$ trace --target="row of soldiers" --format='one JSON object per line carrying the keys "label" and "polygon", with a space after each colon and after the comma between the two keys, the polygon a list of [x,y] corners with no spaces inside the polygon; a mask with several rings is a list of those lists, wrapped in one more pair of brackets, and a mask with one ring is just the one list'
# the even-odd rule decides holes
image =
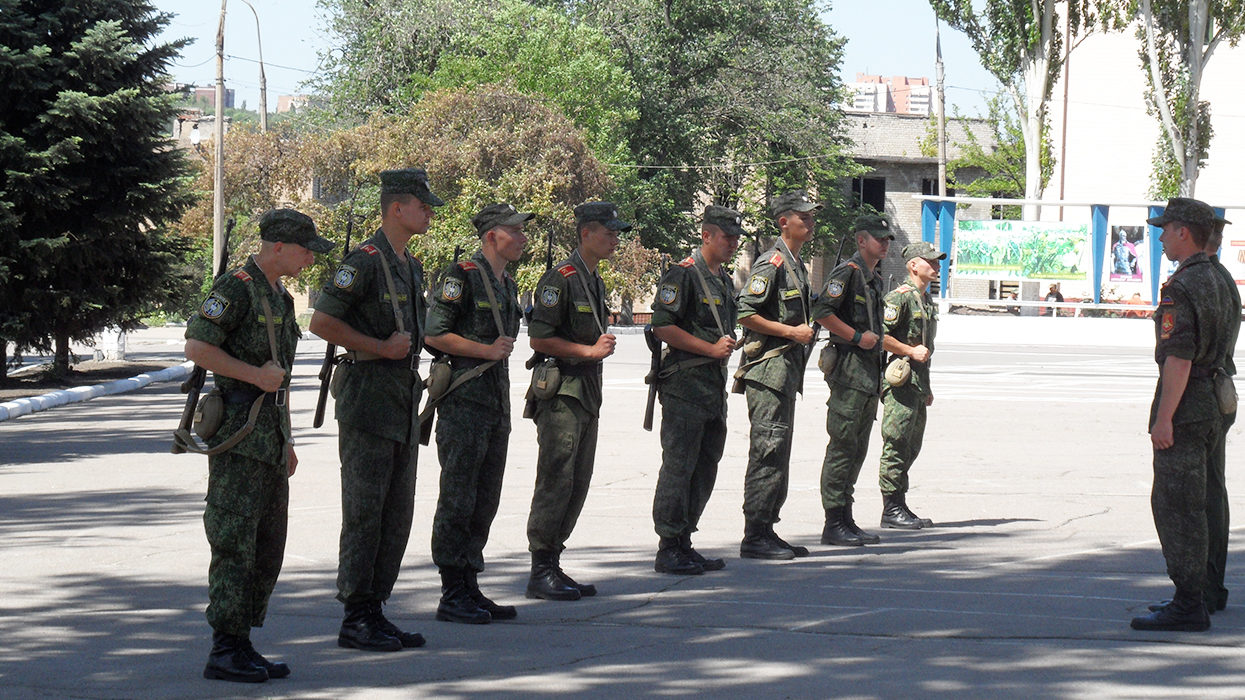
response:
{"label": "row of soldiers", "polygon": [[[858,252],[832,271],[820,296],[813,296],[800,250],[812,237],[818,204],[798,190],[774,198],[771,210],[780,233],[773,248],[757,258],[745,287],[737,293],[724,267],[734,257],[744,232],[740,213],[717,205],[705,208],[699,249],[662,275],[653,305],[652,334],[664,344],[650,378],[660,394],[662,462],[653,504],[658,572],[685,575],[723,569],[725,561],[700,555],[690,541],[712,491],[725,440],[729,358],[742,348],[733,388],[745,395],[752,428],[743,507],[746,523],[739,556],[779,561],[809,554],[773,531],[787,494],[794,405],[819,325],[833,334],[819,361],[831,388],[822,481],[826,545],[858,546],[879,541],[853,518],[854,491],[879,401],[884,402],[882,470],[883,527],[930,527],[907,507],[908,470],[919,451],[931,394],[928,375],[938,315],[927,291],[943,255],[924,242],[903,249],[910,278],[884,298],[877,266],[895,237],[885,216],[863,216],[854,227]],[[517,285],[505,269],[524,252],[524,225],[534,216],[503,203],[486,206],[472,220],[481,244],[471,259],[450,265],[437,289],[425,295],[424,268],[406,249],[411,237],[425,234],[441,201],[432,191],[422,168],[381,172],[381,229],[345,256],[315,302],[310,330],[345,353],[332,378],[341,462],[342,508],[337,595],[344,609],[338,645],[373,652],[423,646],[423,635],[399,629],[383,612],[397,579],[411,530],[423,393],[429,393],[421,422],[426,428],[434,410],[441,481],[432,535],[432,555],[443,581],[436,619],[475,624],[516,618],[517,610],[485,597],[477,580],[499,499],[511,426],[509,362],[521,322]],[[297,465],[286,397],[299,329],[281,278],[295,275],[334,246],[297,210],[268,211],[260,220],[261,250],[239,269],[219,277],[187,330],[186,356],[214,374],[224,419],[208,441],[209,479],[204,522],[212,552],[207,619],[215,633],[204,676],[251,683],[290,675],[289,667],[256,652],[249,631],[262,624],[284,553],[289,479]],[[627,225],[610,202],[588,202],[575,208],[577,245],[570,257],[548,270],[535,289],[528,327],[533,371],[524,413],[536,422],[539,454],[527,532],[531,557],[528,598],[571,601],[597,593],[594,585],[577,581],[562,570],[561,555],[583,508],[593,470],[602,394],[602,365],[616,348],[598,264],[612,256]],[[422,379],[420,363],[426,345],[438,357]],[[895,363],[884,386],[880,381],[888,352]]]}

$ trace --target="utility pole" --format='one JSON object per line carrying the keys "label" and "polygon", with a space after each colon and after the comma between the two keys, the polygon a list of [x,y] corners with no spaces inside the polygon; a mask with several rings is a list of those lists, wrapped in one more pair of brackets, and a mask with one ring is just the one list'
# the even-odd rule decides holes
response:
{"label": "utility pole", "polygon": [[266,82],[262,52],[262,44],[258,14],[253,5],[247,0],[242,0],[252,11],[256,21],[257,41],[259,61],[260,100],[259,104],[260,122],[261,132],[267,132],[267,126],[268,114],[266,96]]}
{"label": "utility pole", "polygon": [[213,272],[217,269],[224,254],[224,208],[223,191],[224,169],[224,76],[223,72],[224,54],[224,39],[226,8],[227,0],[222,0],[216,44],[216,57],[215,124],[214,132],[215,146],[213,209]]}
{"label": "utility pole", "polygon": [[944,71],[940,43],[940,32],[939,23],[936,16],[936,115],[938,135],[938,194],[941,198],[946,196],[946,163],[947,159],[946,150],[945,97],[944,84]]}

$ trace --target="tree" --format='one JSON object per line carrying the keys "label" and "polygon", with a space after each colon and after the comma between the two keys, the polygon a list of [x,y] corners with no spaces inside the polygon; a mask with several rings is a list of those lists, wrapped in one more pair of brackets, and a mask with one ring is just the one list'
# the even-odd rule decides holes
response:
{"label": "tree", "polygon": [[187,167],[181,154],[168,146],[168,129],[175,115],[172,97],[165,93],[168,66],[188,41],[154,42],[170,16],[156,11],[147,0],[0,0],[0,204],[0,328],[19,349],[55,350],[54,370],[68,371],[70,341],[87,341],[106,326],[132,327],[141,311],[170,292],[172,263],[185,252],[185,241],[166,234],[167,223],[176,220],[190,199],[184,188]]}
{"label": "tree", "polygon": [[[1013,103],[1017,114],[1021,115],[1020,128],[1025,148],[1025,198],[1035,200],[1041,197],[1045,184],[1042,174],[1042,162],[1051,157],[1043,152],[1043,136],[1047,121],[1047,105],[1056,79],[1066,57],[1084,35],[1098,27],[1118,27],[1118,15],[1106,11],[1099,0],[974,0],[929,0],[938,18],[966,34],[985,68],[1000,81]],[[1026,207],[1026,218],[1037,218],[1037,206]],[[1061,18],[1057,7],[1062,7],[1066,15]],[[1067,37],[1060,28],[1061,23],[1066,27]],[[973,8],[985,4],[980,11]]]}
{"label": "tree", "polygon": [[[1245,0],[1140,0],[1136,9],[1140,22],[1138,33],[1143,45],[1141,60],[1148,81],[1147,109],[1159,117],[1162,127],[1156,152],[1154,180],[1151,195],[1159,197],[1194,196],[1198,175],[1208,153],[1213,132],[1210,115],[1210,104],[1200,98],[1201,81],[1207,64],[1218,46],[1225,42],[1235,47],[1245,33]],[[1137,0],[1131,0],[1124,8],[1133,9]]]}

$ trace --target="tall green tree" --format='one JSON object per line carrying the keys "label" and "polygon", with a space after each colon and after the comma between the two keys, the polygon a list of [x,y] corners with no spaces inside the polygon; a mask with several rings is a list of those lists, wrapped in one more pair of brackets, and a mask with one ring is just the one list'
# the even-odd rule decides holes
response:
{"label": "tall green tree", "polygon": [[85,341],[107,326],[131,327],[142,310],[170,292],[170,268],[185,248],[184,241],[166,235],[165,225],[178,217],[188,201],[184,158],[167,141],[174,116],[173,98],[165,93],[169,65],[187,41],[154,42],[170,19],[146,0],[0,0],[0,328],[20,350],[55,351],[54,368],[68,371],[70,341]]}
{"label": "tall green tree", "polygon": [[1141,59],[1148,85],[1146,97],[1147,108],[1159,118],[1162,128],[1157,145],[1151,195],[1157,197],[1194,196],[1198,174],[1207,157],[1213,132],[1209,102],[1201,99],[1201,82],[1207,64],[1220,44],[1237,45],[1245,32],[1245,0],[1129,0],[1121,5],[1126,13],[1135,13],[1139,20],[1138,35],[1142,42]]}

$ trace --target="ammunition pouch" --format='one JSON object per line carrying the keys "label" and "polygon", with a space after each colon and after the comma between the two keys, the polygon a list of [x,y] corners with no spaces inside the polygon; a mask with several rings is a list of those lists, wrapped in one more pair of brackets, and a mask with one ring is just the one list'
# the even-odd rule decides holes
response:
{"label": "ammunition pouch", "polygon": [[192,424],[194,432],[199,438],[206,441],[215,436],[218,432],[223,422],[224,414],[224,399],[219,389],[215,388],[201,397],[196,405]]}
{"label": "ammunition pouch", "polygon": [[897,388],[905,385],[910,381],[911,373],[911,367],[909,358],[904,357],[902,358],[896,358],[889,363],[884,372],[884,377],[889,386]]}

